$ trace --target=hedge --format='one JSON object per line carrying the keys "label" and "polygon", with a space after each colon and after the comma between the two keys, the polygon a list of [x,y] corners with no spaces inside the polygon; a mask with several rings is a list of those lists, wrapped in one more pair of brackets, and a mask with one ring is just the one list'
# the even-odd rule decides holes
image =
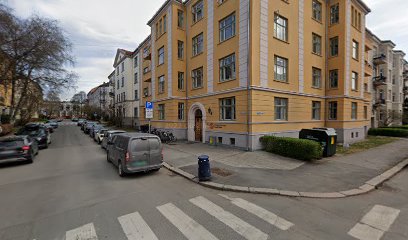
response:
{"label": "hedge", "polygon": [[397,129],[403,129],[408,130],[408,125],[404,125],[400,126],[391,126],[385,127],[383,128]]}
{"label": "hedge", "polygon": [[400,137],[408,137],[408,129],[392,128],[370,128],[368,132],[369,135],[378,136],[383,136]]}
{"label": "hedge", "polygon": [[13,126],[10,124],[1,124],[0,127],[0,136],[4,136],[12,132],[13,130]]}
{"label": "hedge", "polygon": [[322,146],[317,142],[311,140],[282,137],[270,136],[263,136],[260,140],[266,151],[288,157],[294,158],[296,159],[309,161],[318,159],[322,158],[323,152]]}

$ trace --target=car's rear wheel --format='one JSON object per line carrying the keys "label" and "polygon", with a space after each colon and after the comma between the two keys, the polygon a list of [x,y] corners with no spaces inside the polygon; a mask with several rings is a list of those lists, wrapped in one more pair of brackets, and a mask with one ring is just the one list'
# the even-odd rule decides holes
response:
{"label": "car's rear wheel", "polygon": [[118,162],[118,173],[120,177],[125,177],[126,174],[125,173],[123,170],[123,167],[121,162],[119,160]]}

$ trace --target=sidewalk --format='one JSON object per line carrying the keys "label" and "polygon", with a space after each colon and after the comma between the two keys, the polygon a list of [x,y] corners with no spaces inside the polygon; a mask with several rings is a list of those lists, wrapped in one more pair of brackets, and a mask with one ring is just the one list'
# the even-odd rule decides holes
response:
{"label": "sidewalk", "polygon": [[333,197],[341,197],[363,193],[371,190],[401,170],[408,162],[403,160],[408,159],[408,138],[362,152],[348,155],[328,158],[312,163],[291,159],[262,151],[248,152],[230,148],[205,145],[200,143],[177,143],[173,145],[165,145],[164,150],[165,161],[168,168],[198,183],[197,164],[197,157],[202,154],[209,155],[212,169],[212,177],[211,182],[200,183],[203,185],[224,190],[235,190],[249,192],[272,193],[278,193],[282,195],[299,196],[311,196],[319,193]]}

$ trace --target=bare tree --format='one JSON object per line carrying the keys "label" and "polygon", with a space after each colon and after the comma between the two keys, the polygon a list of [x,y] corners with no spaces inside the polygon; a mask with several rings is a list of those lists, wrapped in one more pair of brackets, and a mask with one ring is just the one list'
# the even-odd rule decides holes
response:
{"label": "bare tree", "polygon": [[57,21],[44,18],[34,15],[27,19],[22,19],[13,15],[11,10],[4,5],[0,5],[0,60],[3,64],[1,75],[1,79],[6,83],[11,85],[11,117],[14,121],[16,116],[20,112],[23,107],[24,97],[20,98],[16,98],[17,84],[21,84],[21,96],[25,96],[28,90],[31,81],[37,84],[46,91],[72,87],[75,84],[77,77],[75,73],[67,71],[65,67],[70,64],[73,65],[73,58],[71,54],[71,43],[63,32]]}
{"label": "bare tree", "polygon": [[44,100],[43,108],[46,112],[48,117],[54,117],[58,115],[59,118],[59,113],[62,107],[61,101],[59,97],[58,93],[54,92],[55,91],[50,91],[47,95],[45,102]]}
{"label": "bare tree", "polygon": [[381,116],[382,117],[378,116],[380,126],[389,126],[394,123],[402,120],[402,113],[396,110],[387,110],[383,109],[385,110],[380,110],[379,113]]}

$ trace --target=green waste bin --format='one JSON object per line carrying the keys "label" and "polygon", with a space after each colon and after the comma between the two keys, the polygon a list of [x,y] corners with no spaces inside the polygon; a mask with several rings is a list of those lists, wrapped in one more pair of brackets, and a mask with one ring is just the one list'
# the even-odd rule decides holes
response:
{"label": "green waste bin", "polygon": [[321,143],[323,150],[323,157],[330,157],[336,154],[337,136],[335,129],[331,128],[314,128],[312,129],[302,129],[299,134],[299,138],[302,139],[307,139],[315,141]]}

